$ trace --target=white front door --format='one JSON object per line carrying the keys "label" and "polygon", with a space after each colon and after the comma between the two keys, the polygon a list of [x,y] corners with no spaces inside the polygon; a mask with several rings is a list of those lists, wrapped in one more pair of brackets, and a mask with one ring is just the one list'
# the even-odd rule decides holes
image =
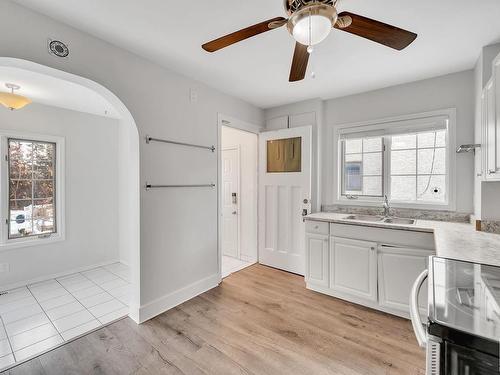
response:
{"label": "white front door", "polygon": [[[297,128],[280,130],[261,133],[259,137],[259,259],[260,263],[301,275],[305,275],[305,225],[303,221],[303,215],[310,213],[311,207],[311,148],[312,128],[308,126]],[[281,162],[287,166],[281,170],[275,166]],[[282,140],[295,140],[287,143]],[[270,154],[268,159],[268,149]]]}
{"label": "white front door", "polygon": [[239,258],[239,202],[240,198],[239,189],[239,148],[223,149],[222,152],[222,208],[222,249],[223,255]]}

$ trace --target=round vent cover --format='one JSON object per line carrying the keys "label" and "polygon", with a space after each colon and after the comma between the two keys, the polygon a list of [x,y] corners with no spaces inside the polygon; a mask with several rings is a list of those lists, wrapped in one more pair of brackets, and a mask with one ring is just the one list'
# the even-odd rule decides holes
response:
{"label": "round vent cover", "polygon": [[64,58],[68,57],[69,54],[69,50],[68,46],[64,43],[60,41],[56,40],[50,40],[49,43],[49,52],[53,55],[59,57]]}
{"label": "round vent cover", "polygon": [[335,1],[333,0],[284,0],[285,9],[288,14],[291,15],[299,10],[305,6],[315,4],[323,4],[327,5],[334,6]]}

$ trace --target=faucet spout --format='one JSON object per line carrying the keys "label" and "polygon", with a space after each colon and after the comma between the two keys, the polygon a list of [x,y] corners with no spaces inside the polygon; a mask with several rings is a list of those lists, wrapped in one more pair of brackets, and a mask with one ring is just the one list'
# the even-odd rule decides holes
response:
{"label": "faucet spout", "polygon": [[387,195],[385,195],[384,198],[383,209],[384,207],[384,217],[386,217],[386,218],[390,216],[390,206],[389,201]]}

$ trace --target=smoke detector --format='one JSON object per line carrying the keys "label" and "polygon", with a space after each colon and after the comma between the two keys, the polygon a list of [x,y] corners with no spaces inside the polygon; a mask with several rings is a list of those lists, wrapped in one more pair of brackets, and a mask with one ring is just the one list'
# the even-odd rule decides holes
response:
{"label": "smoke detector", "polygon": [[70,52],[68,47],[67,44],[59,40],[49,39],[48,40],[48,50],[50,54],[56,57],[63,58],[68,58]]}

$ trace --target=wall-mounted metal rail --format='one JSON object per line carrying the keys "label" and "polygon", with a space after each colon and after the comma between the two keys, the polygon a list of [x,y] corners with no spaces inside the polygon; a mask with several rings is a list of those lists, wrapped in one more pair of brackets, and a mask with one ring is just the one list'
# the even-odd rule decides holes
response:
{"label": "wall-mounted metal rail", "polygon": [[195,184],[187,185],[189,184],[183,185],[154,185],[146,183],[146,190],[156,189],[167,188],[208,188],[206,187],[214,188],[216,185],[212,183],[210,184]]}
{"label": "wall-mounted metal rail", "polygon": [[211,152],[215,152],[216,149],[214,145],[211,146],[207,146],[195,144],[181,142],[169,140],[156,138],[151,137],[147,135],[146,138],[146,143],[149,144],[152,142],[166,143],[171,144],[189,147],[204,149],[211,151]]}

